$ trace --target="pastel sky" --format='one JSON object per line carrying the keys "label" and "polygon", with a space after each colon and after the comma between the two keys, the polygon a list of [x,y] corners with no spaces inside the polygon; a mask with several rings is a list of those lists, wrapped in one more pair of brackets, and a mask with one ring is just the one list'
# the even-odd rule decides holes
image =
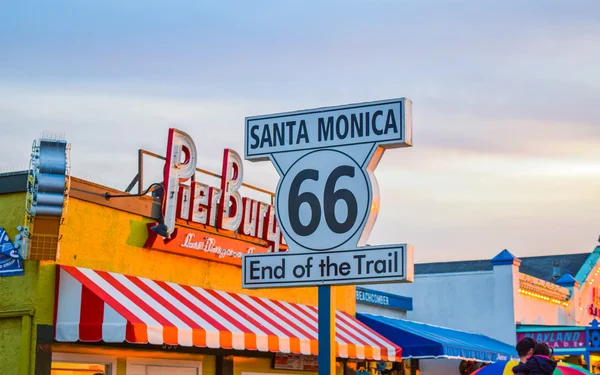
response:
{"label": "pastel sky", "polygon": [[[31,143],[43,133],[62,133],[72,145],[73,174],[123,190],[136,173],[136,150],[141,147],[163,154],[169,126],[185,130],[194,138],[199,151],[199,167],[219,172],[223,147],[230,147],[242,152],[244,116],[406,96],[414,102],[414,148],[387,151],[376,173],[381,189],[382,207],[370,244],[405,243],[413,244],[417,262],[489,258],[506,248],[518,256],[592,251],[600,231],[600,1],[511,0],[507,1],[217,1],[57,1],[6,2],[0,14],[0,171],[24,169],[29,159]],[[269,163],[245,163],[245,181],[274,190],[278,177]],[[160,177],[159,163],[146,169],[147,182]]]}

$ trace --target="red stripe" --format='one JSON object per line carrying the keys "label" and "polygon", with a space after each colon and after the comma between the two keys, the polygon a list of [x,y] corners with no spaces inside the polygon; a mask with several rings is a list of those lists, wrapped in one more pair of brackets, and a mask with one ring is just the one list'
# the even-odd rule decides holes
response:
{"label": "red stripe", "polygon": [[139,297],[126,287],[119,282],[113,275],[107,272],[101,271],[97,271],[97,274],[103,278],[107,282],[111,285],[132,302],[132,303],[136,305],[149,315],[161,325],[163,326],[174,327],[174,324],[164,317],[145,302]]}
{"label": "red stripe", "polygon": [[95,293],[128,321],[126,332],[126,341],[132,343],[146,343],[147,341],[146,326],[144,322],[105,291],[86,276],[76,267],[60,266],[78,281]]}
{"label": "red stripe", "polygon": [[[340,326],[336,318],[336,341],[346,344],[352,345],[356,345],[356,341],[365,346],[371,346],[362,341],[357,338],[352,334],[348,332],[346,328]],[[313,314],[318,315],[318,309],[313,306],[307,306],[315,313]]]}
{"label": "red stripe", "polygon": [[92,281],[86,276],[78,269],[75,267],[60,266],[63,268],[73,277],[100,297],[116,311],[125,318],[135,324],[143,324],[143,321],[130,311],[124,306],[115,299],[108,293]]}
{"label": "red stripe", "polygon": [[[217,292],[213,290],[205,290],[210,294],[233,311],[234,311],[243,318],[251,323],[262,331],[262,333],[266,333],[273,336],[273,333],[267,328],[263,326],[261,322],[255,319],[249,314],[238,306],[235,305],[221,295]],[[227,293],[230,296],[234,297],[234,294]],[[258,333],[257,331],[252,333]]]}
{"label": "red stripe", "polygon": [[[301,324],[296,323],[294,326],[298,328],[296,329],[301,332],[304,336],[310,339],[318,339],[318,332],[315,336],[316,331],[314,326],[299,316],[296,312],[292,310],[287,308],[281,301],[270,300],[281,309],[301,323]],[[315,333],[310,333],[305,329],[308,327],[312,327]]]}
{"label": "red stripe", "polygon": [[79,330],[79,337],[81,342],[96,342],[102,340],[102,327],[105,302],[87,287],[83,286],[82,288],[81,301],[81,308]]}
{"label": "red stripe", "polygon": [[[276,319],[273,319],[273,316],[265,314],[262,310],[257,309],[254,305],[251,304],[239,295],[237,294],[229,294],[246,309],[250,311],[264,320],[281,332],[289,336],[289,334],[285,332],[285,328],[278,323]],[[278,334],[272,331],[268,328],[261,324],[260,323],[260,327],[264,329],[264,331],[273,336],[278,336]],[[254,300],[254,298],[250,297]]]}
{"label": "red stripe", "polygon": [[[225,327],[209,315],[206,311],[202,309],[197,305],[193,303],[178,292],[165,282],[160,281],[156,281],[157,284],[175,298],[191,310],[202,318],[214,328],[220,331],[228,331],[226,327]],[[183,285],[182,287],[187,290]]]}
{"label": "red stripe", "polygon": [[[346,321],[345,317],[340,314],[336,314],[336,321],[340,323],[335,326],[341,328],[339,329],[350,333],[349,334],[350,336],[361,343],[365,346],[365,356],[366,358],[369,354],[373,355],[373,348],[379,348],[379,353],[383,356],[387,356],[387,349],[383,347],[379,346],[374,346],[364,339],[364,335],[359,334],[362,332],[355,330],[358,327],[354,327]],[[348,326],[349,325],[349,327],[342,328],[342,323]]]}
{"label": "red stripe", "polygon": [[195,290],[193,287],[187,286],[182,286],[183,288],[206,305],[210,309],[216,314],[223,316],[233,325],[241,331],[245,333],[254,333],[235,319],[224,310],[221,309],[208,299]]}
{"label": "red stripe", "polygon": [[394,348],[397,356],[401,356],[401,347],[398,346],[361,322],[344,312],[340,312],[340,315],[344,317],[348,323],[357,327],[363,335],[368,335],[381,349],[382,356],[385,354],[387,357],[389,354],[389,348]]}
{"label": "red stripe", "polygon": [[[271,320],[274,321],[280,320],[291,326],[295,328],[295,325],[291,324],[289,320],[285,317],[278,313],[277,311],[267,304],[261,299],[257,298],[253,298],[255,302],[261,306],[265,311],[269,312],[271,316]],[[280,330],[284,333],[290,338],[296,338],[297,334],[291,332],[283,326],[279,326],[282,328]]]}
{"label": "red stripe", "polygon": [[196,322],[195,322],[176,307],[172,305],[172,304],[151,288],[139,278],[135,277],[127,276],[128,279],[161,305],[178,318],[186,324],[192,328],[196,329],[203,328]]}

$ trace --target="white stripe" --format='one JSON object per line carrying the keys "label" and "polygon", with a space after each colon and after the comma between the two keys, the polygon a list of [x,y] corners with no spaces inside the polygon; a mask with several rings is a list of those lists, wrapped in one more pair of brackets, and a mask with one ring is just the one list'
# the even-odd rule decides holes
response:
{"label": "white stripe", "polygon": [[366,332],[364,328],[359,324],[358,324],[352,319],[346,316],[338,311],[336,320],[350,331],[355,333],[372,348],[373,359],[377,360],[381,360],[381,350],[382,344],[379,343],[372,339],[372,332]]}
{"label": "white stripe", "polygon": [[[206,335],[206,344],[208,348],[220,348],[219,335],[220,337],[220,331],[200,316],[195,313],[182,304],[187,310],[184,310],[189,317],[191,315],[197,317],[192,319],[200,324],[205,331]],[[185,299],[192,304],[197,306],[202,304],[197,300],[178,284],[167,282],[167,284],[171,287]],[[209,309],[203,305],[199,307],[203,310]],[[213,315],[209,313],[208,315]],[[186,312],[189,311],[189,314]]]}
{"label": "white stripe", "polygon": [[56,340],[60,342],[75,342],[79,340],[79,331],[81,307],[82,284],[62,268],[60,268],[58,299],[58,306],[56,324]]}
{"label": "white stripe", "polygon": [[[227,330],[231,332],[233,336],[237,335],[242,337],[243,341],[243,332],[233,325],[230,321],[211,309],[199,299],[190,293],[186,290],[180,285],[176,284],[169,284],[179,293],[189,301],[203,310],[220,324],[224,326]],[[210,336],[209,338],[209,332],[207,332],[207,346],[210,348],[220,348],[220,341],[218,337]]]}
{"label": "white stripe", "polygon": [[338,342],[338,356],[341,358],[348,358],[348,346],[347,344],[343,344]]}
{"label": "white stripe", "polygon": [[[266,319],[257,316],[258,319],[260,319],[264,326],[265,326],[272,332],[277,336],[279,345],[279,350],[288,354],[291,350],[290,345],[290,337],[275,326],[271,323],[276,319],[280,325],[282,322],[278,319],[272,316],[266,318]],[[250,304],[256,309],[264,314],[268,316],[271,314],[264,311],[264,307],[258,303],[257,298],[248,296],[247,295],[239,294],[238,296],[240,297]]]}
{"label": "white stripe", "polygon": [[[282,318],[280,322],[288,331],[293,333],[296,338],[300,339],[300,349],[301,353],[307,355],[311,354],[310,347],[310,339],[290,325],[286,323]],[[272,309],[276,311],[280,318],[287,317],[292,321],[296,323],[300,328],[306,328],[304,324],[297,320],[288,316],[290,315],[278,306],[272,301],[265,298],[260,299],[272,308]]]}
{"label": "white stripe", "polygon": [[[342,358],[348,358],[348,343],[353,341],[347,338],[344,333],[337,329],[336,330],[336,336],[335,341],[338,346],[338,356]],[[318,313],[317,313],[309,307],[305,305],[298,304],[297,307],[301,310],[305,311],[309,315],[318,320]],[[312,320],[310,320],[314,329],[318,331],[318,323],[316,323]],[[338,323],[336,318],[336,320],[336,326]]]}
{"label": "white stripe", "polygon": [[[298,324],[302,326],[303,330],[313,337],[318,339],[318,328],[310,318],[303,314],[299,304],[293,304],[283,301],[278,301],[299,317]],[[303,354],[311,354],[310,341],[301,341],[301,350]],[[312,338],[308,337],[306,338],[310,340]],[[308,351],[308,353],[304,352]]]}
{"label": "white stripe", "polygon": [[[352,345],[357,346],[362,344],[356,343],[352,338],[340,330],[336,328],[336,342],[338,345],[338,355],[342,358],[342,353],[346,353],[344,358],[348,358],[348,345]],[[298,307],[305,311],[310,315],[314,317],[318,322],[318,313],[316,312],[308,306],[299,304]],[[339,325],[339,321],[336,316],[336,326]]]}
{"label": "white stripe", "polygon": [[[290,338],[286,333],[281,331],[269,322],[272,321],[277,320],[280,325],[285,326],[284,322],[276,316],[271,316],[270,318],[261,320],[265,326],[267,326],[271,331],[277,335],[279,345],[278,350],[283,353],[291,353]],[[264,307],[258,303],[258,298],[240,294],[239,296],[242,298],[258,310],[263,312]],[[265,311],[262,314],[269,315],[271,314]]]}
{"label": "white stripe", "polygon": [[[218,340],[219,342],[219,331],[204,319],[161,287],[157,283],[152,280],[140,278],[145,284],[170,303],[181,312],[193,321],[199,325],[206,334],[207,346],[210,339],[211,345],[216,341],[216,347],[219,347]],[[175,289],[173,283],[166,283]],[[191,341],[189,346],[194,345]]]}
{"label": "white stripe", "polygon": [[315,338],[318,338],[318,327],[310,317],[305,315],[310,315],[302,312],[306,311],[301,308],[302,305],[298,304],[293,304],[283,301],[278,301],[282,304],[301,318],[305,323],[302,324],[302,328],[310,334]]}
{"label": "white stripe", "polygon": [[[352,343],[356,346],[357,356],[358,356],[360,352],[361,357],[358,358],[365,358],[365,347],[368,346],[372,348],[375,355],[375,347],[369,339],[368,337],[367,337],[355,327],[349,326],[343,317],[337,310],[336,312],[336,325],[353,334],[361,339],[361,341],[366,342],[367,345],[357,342],[350,335],[346,336],[346,343]],[[341,335],[346,335],[341,330],[335,330]]]}
{"label": "white stripe", "polygon": [[[265,352],[269,352],[268,339],[268,335],[266,332],[262,332],[262,330],[256,330],[257,346],[257,350]],[[224,292],[218,292],[220,296],[228,301],[234,305],[238,306],[239,302],[228,293]],[[272,331],[269,326],[271,326],[265,320],[260,318],[257,314],[253,314],[253,318],[264,326],[268,329]],[[244,309],[244,307],[240,306],[241,309]]]}
{"label": "white stripe", "polygon": [[81,272],[123,306],[132,313],[144,323],[147,325],[148,341],[150,344],[159,345],[163,344],[162,324],[160,324],[140,307],[124,295],[117,289],[110,284],[94,271],[89,269],[82,268],[78,268]]}
{"label": "white stripe", "polygon": [[[220,309],[232,317],[234,321],[238,322],[250,330],[251,332],[265,336],[267,335],[253,324],[237,313],[233,310],[228,307],[222,302],[217,298],[214,297],[204,289],[196,287],[193,287],[197,292],[214,304]],[[248,348],[245,348],[244,334],[240,335],[233,335],[233,348],[242,350]],[[221,297],[223,292],[217,292]]]}
{"label": "white stripe", "polygon": [[125,342],[126,336],[126,328],[127,320],[106,303],[104,303],[104,308],[102,330],[102,338],[104,342],[115,343],[120,343]]}
{"label": "white stripe", "polygon": [[[208,335],[216,336],[216,340],[218,344],[218,338],[219,330],[213,326],[207,321],[173,296],[154,281],[147,279],[141,279],[143,282],[160,295],[185,315],[199,325]],[[165,283],[177,291],[178,285],[170,282]]]}
{"label": "white stripe", "polygon": [[[164,306],[149,295],[135,284],[127,277],[121,274],[113,273],[112,275],[124,286],[135,294],[162,316],[177,328],[178,339],[177,340],[177,344],[184,346],[193,346],[192,332],[192,328],[182,321]],[[143,281],[142,277],[138,279]]]}
{"label": "white stripe", "polygon": [[368,327],[357,320],[346,315],[345,317],[355,328],[362,336],[372,341],[374,348],[377,348],[377,355],[381,356],[381,348],[386,348],[388,352],[388,358],[395,358],[396,352],[396,348],[379,336],[373,331]]}

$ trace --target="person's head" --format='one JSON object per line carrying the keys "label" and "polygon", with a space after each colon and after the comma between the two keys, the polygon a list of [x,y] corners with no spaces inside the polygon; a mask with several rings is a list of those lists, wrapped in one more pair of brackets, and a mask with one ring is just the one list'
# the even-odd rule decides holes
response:
{"label": "person's head", "polygon": [[537,343],[534,348],[533,353],[533,355],[536,355],[551,356],[551,351],[548,345],[544,343]]}
{"label": "person's head", "polygon": [[534,349],[536,345],[536,341],[533,339],[529,337],[525,337],[516,345],[516,349],[518,353],[519,357],[523,358],[524,357],[531,356],[533,353]]}

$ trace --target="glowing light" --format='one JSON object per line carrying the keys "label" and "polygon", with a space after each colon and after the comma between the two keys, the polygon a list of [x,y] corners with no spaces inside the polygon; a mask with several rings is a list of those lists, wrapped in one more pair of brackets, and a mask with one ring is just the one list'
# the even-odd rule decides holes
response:
{"label": "glowing light", "polygon": [[533,297],[534,298],[546,301],[549,301],[553,303],[561,305],[568,306],[568,302],[559,300],[557,299],[546,296],[533,292],[523,289],[519,289],[519,292],[522,294]]}

